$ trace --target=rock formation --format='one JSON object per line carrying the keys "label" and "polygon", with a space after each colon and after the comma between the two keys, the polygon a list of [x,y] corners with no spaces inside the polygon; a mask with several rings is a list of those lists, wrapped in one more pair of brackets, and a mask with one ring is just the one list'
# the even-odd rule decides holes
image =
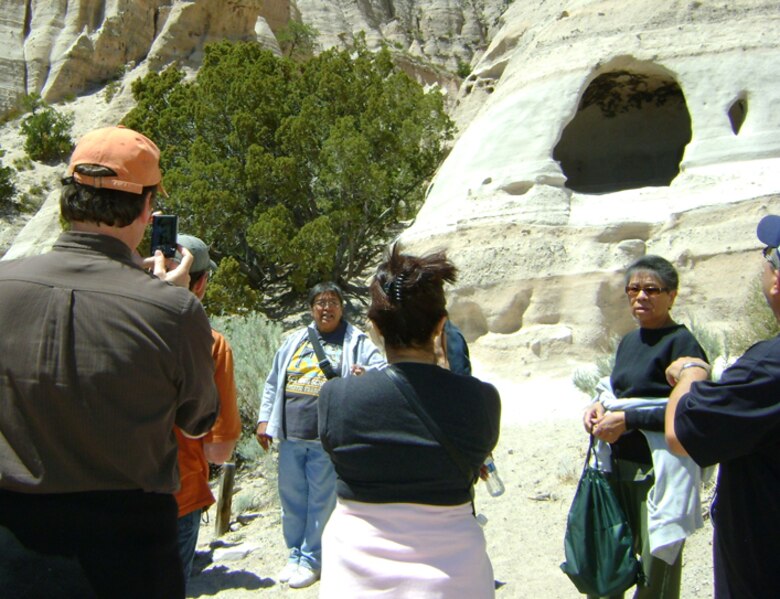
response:
{"label": "rock formation", "polygon": [[403,239],[414,250],[446,246],[463,271],[451,294],[451,314],[477,348],[503,352],[511,361],[506,372],[531,372],[552,357],[557,364],[585,359],[631,326],[619,272],[645,252],[662,254],[679,266],[682,283],[675,314],[725,330],[732,326],[761,263],[754,228],[762,213],[780,211],[780,116],[774,109],[780,89],[773,74],[780,52],[774,32],[780,22],[778,2],[743,0],[726,4],[669,0],[634,2],[587,0],[512,4],[502,18],[504,25],[461,89],[457,112],[464,130],[431,185],[423,208]]}
{"label": "rock formation", "polygon": [[75,2],[52,2],[48,0],[0,0],[3,17],[0,21],[0,41],[4,49],[0,62],[0,111],[9,110],[22,95],[37,92],[50,103],[74,96],[119,77],[139,63],[146,61],[148,69],[157,70],[174,61],[193,66],[199,65],[204,44],[219,39],[245,40],[257,39],[256,24],[267,13],[269,22],[279,26],[287,22],[290,7],[286,0],[276,0],[267,3],[260,0],[209,0],[187,1],[155,0],[79,0]]}
{"label": "rock formation", "polygon": [[[79,95],[88,89],[118,78],[142,62],[148,70],[158,70],[173,61],[197,68],[206,42],[223,39],[238,40],[256,39],[278,52],[279,47],[274,35],[293,17],[318,30],[318,48],[325,49],[351,42],[358,33],[363,32],[371,48],[386,42],[392,49],[407,54],[407,69],[424,82],[435,82],[449,88],[454,73],[465,68],[487,47],[506,5],[505,0],[480,0],[466,4],[449,0],[431,0],[396,2],[360,2],[356,0],[340,3],[305,0],[297,4],[288,0],[80,0],[73,2],[52,2],[48,0],[0,0],[0,42],[4,49],[0,62],[0,114],[12,108],[21,96],[35,92],[52,102]],[[439,72],[443,68],[451,71],[449,75]]]}

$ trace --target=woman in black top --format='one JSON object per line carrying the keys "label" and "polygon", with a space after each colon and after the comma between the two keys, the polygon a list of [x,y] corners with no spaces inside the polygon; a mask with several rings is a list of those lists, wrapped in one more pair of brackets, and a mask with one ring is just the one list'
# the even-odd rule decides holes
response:
{"label": "woman in black top", "polygon": [[[678,275],[672,264],[659,256],[647,255],[629,266],[625,276],[625,288],[630,310],[640,327],[624,336],[618,347],[610,380],[613,394],[617,400],[666,398],[672,390],[665,376],[665,369],[680,356],[695,356],[706,360],[706,354],[690,331],[683,325],[675,323],[670,313],[677,295]],[[664,432],[664,406],[635,408],[629,407],[607,411],[599,401],[589,407],[584,416],[584,424],[586,431],[609,443],[612,451],[612,472],[610,481],[627,516],[635,538],[635,551],[641,554],[646,583],[637,586],[634,599],[677,599],[679,595],[682,560],[681,546],[674,563],[670,564],[650,554],[648,541],[647,496],[655,481],[653,461],[648,443],[642,430]]]}
{"label": "woman in black top", "polygon": [[453,446],[456,458],[444,448],[385,371],[369,371],[361,377],[330,380],[320,391],[319,422],[321,443],[333,460],[337,475],[338,504],[324,532],[324,559],[320,597],[359,598],[390,595],[395,598],[427,596],[482,598],[494,597],[493,571],[485,550],[484,536],[472,513],[472,486],[484,461],[497,443],[501,402],[494,387],[472,377],[455,374],[436,365],[433,340],[440,334],[447,316],[443,284],[455,280],[455,268],[442,253],[421,257],[402,255],[396,246],[371,283],[370,320],[383,338],[390,367],[408,381],[423,409]]}

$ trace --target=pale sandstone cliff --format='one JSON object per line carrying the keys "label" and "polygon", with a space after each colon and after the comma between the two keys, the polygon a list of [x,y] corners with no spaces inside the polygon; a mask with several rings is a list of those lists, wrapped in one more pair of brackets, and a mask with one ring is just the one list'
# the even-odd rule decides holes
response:
{"label": "pale sandstone cliff", "polygon": [[661,253],[679,266],[683,285],[675,313],[726,331],[741,315],[740,306],[761,264],[754,224],[767,211],[780,212],[780,116],[775,108],[780,90],[774,71],[780,55],[776,34],[780,20],[777,1],[697,2],[660,1],[554,1],[513,4],[503,17],[504,26],[461,89],[457,113],[465,129],[432,184],[425,205],[403,238],[412,248],[448,247],[463,273],[451,296],[451,311],[479,352],[492,350],[491,361],[505,362],[506,370],[529,374],[543,366],[587,359],[612,336],[630,328],[619,271],[640,254]]}
{"label": "pale sandstone cliff", "polygon": [[91,87],[102,85],[146,60],[148,69],[158,69],[173,61],[195,66],[199,63],[204,43],[221,39],[257,39],[256,23],[266,10],[271,23],[284,24],[288,12],[286,0],[265,3],[261,0],[200,0],[193,2],[162,0],[81,0],[74,2],[53,2],[49,0],[0,0],[0,43],[4,51],[0,55],[0,111],[12,107],[21,95],[39,93],[49,102],[82,94]]}
{"label": "pale sandstone cliff", "polygon": [[[372,48],[386,42],[395,51],[407,54],[408,70],[426,82],[450,86],[453,73],[485,51],[508,4],[503,0],[477,0],[467,3],[439,0],[365,2],[356,0],[335,3],[313,0],[231,0],[78,0],[74,2],[52,2],[48,0],[0,0],[0,113],[12,108],[21,96],[35,92],[51,103],[84,93],[144,63],[146,69],[157,70],[174,61],[195,68],[200,62],[204,45],[215,40],[258,40],[278,52],[278,44],[274,35],[292,19],[300,20],[319,31],[317,45],[320,50],[350,42],[362,31]],[[449,76],[440,69],[449,69]]]}

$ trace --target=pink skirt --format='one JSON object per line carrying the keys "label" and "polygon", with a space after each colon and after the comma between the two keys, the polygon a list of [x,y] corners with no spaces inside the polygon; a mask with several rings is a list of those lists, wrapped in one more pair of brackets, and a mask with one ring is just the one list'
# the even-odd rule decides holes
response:
{"label": "pink skirt", "polygon": [[491,599],[495,596],[493,570],[487,554],[483,532],[471,512],[471,503],[455,506],[438,506],[404,503],[372,504],[339,499],[323,533],[323,563],[319,597],[323,599],[361,599],[374,597],[435,599]]}

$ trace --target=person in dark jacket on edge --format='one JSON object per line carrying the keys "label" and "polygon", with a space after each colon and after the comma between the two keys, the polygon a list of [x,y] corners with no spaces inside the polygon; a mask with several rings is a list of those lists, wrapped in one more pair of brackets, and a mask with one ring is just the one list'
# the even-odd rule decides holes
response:
{"label": "person in dark jacket on edge", "polygon": [[[780,587],[780,569],[776,563],[780,552],[780,335],[751,346],[736,363],[724,372],[719,382],[707,382],[708,367],[698,358],[682,357],[673,362],[666,370],[669,383],[675,385],[667,404],[665,432],[668,444],[675,453],[691,456],[696,463],[704,467],[719,463],[717,487],[711,510],[713,529],[714,595],[716,599],[756,599],[775,595]],[[758,223],[757,236],[765,245],[761,281],[764,295],[776,318],[780,319],[780,216],[767,215]]]}

